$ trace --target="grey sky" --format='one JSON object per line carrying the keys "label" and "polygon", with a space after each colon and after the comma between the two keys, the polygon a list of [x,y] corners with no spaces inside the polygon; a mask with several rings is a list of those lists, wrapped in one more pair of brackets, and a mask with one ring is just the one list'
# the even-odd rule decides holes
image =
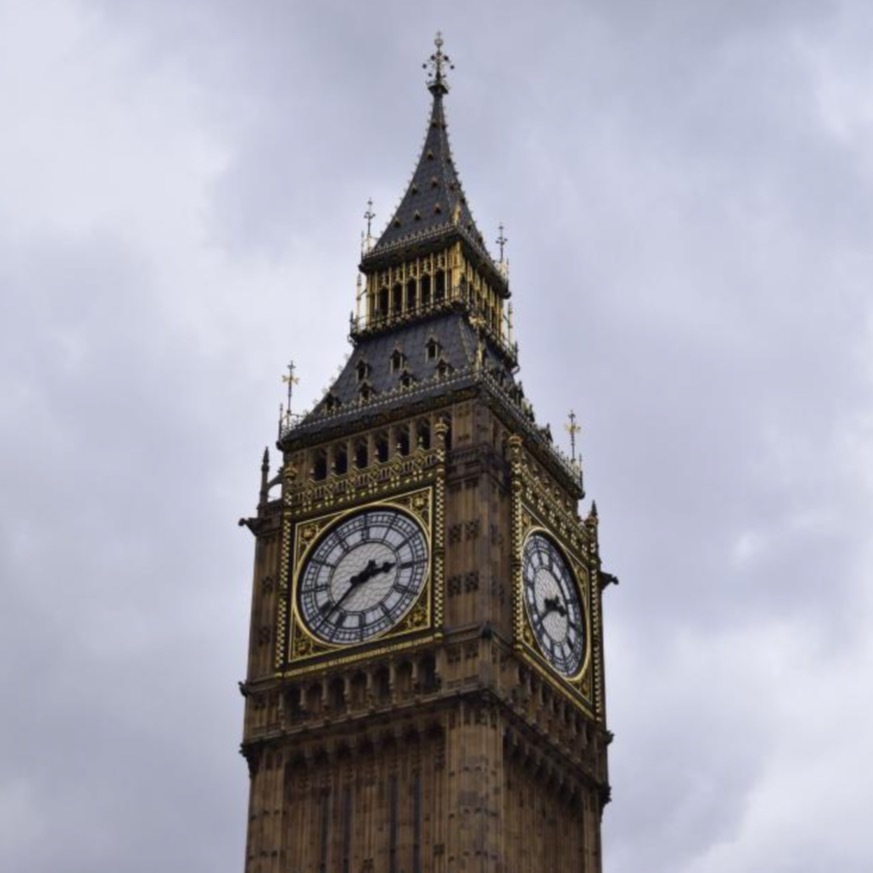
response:
{"label": "grey sky", "polygon": [[381,229],[413,169],[430,107],[421,67],[438,27],[456,64],[447,109],[455,157],[480,228],[493,240],[505,222],[523,382],[539,416],[558,435],[570,407],[580,415],[588,494],[598,500],[606,567],[622,579],[605,604],[613,801],[604,814],[608,873],[809,873],[872,870],[873,602],[873,257],[873,7],[864,2],[673,2],[416,3],[0,0],[0,646],[5,703],[0,758],[0,853],[3,869],[78,873],[242,870],[248,774],[237,754],[253,542],[235,520],[254,509],[262,447],[273,442],[285,362],[298,362],[300,408],[316,400],[346,353],[362,215],[371,195]]}

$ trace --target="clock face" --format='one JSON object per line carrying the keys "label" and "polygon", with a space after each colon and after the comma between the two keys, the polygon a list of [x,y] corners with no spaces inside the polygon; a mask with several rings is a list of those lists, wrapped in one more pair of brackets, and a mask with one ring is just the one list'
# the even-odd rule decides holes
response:
{"label": "clock face", "polygon": [[300,616],[310,632],[322,641],[333,644],[351,644],[364,642],[396,625],[408,612],[423,590],[428,572],[428,550],[426,537],[420,526],[404,513],[390,508],[367,509],[344,519],[328,530],[307,559],[299,576],[297,597]]}
{"label": "clock face", "polygon": [[566,676],[577,675],[583,665],[586,648],[586,636],[584,608],[574,574],[559,549],[544,534],[532,533],[524,544],[522,569],[524,590],[524,599],[528,617],[539,647],[546,659],[557,671]]}

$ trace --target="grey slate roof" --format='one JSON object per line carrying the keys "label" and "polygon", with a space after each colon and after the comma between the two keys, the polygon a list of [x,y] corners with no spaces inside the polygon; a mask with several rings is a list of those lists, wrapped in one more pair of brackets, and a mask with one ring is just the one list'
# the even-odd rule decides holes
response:
{"label": "grey slate roof", "polygon": [[[360,340],[342,370],[322,400],[294,429],[295,435],[309,433],[375,412],[412,404],[460,388],[463,380],[471,380],[475,373],[478,342],[476,333],[463,312],[451,311]],[[484,367],[508,392],[515,388],[514,378],[503,357],[486,342]],[[435,343],[435,356],[429,357],[428,346]],[[392,365],[392,359],[398,352],[401,357],[396,367]]]}

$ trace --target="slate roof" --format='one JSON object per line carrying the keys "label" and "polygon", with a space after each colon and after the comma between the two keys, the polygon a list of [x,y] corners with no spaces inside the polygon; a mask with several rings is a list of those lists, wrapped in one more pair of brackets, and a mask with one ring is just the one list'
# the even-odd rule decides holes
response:
{"label": "slate roof", "polygon": [[[477,335],[463,312],[451,311],[360,340],[340,373],[316,407],[293,428],[294,437],[303,436],[352,420],[442,395],[474,382],[478,344]],[[502,356],[486,342],[484,367],[496,381],[511,392],[515,387],[514,377]],[[398,352],[400,356],[395,367],[392,359]],[[433,357],[429,353],[429,347],[435,343]]]}
{"label": "slate roof", "polygon": [[500,294],[508,294],[505,280],[489,254],[482,235],[477,227],[462,187],[451,152],[443,103],[445,88],[432,87],[433,100],[429,124],[420,156],[409,185],[392,218],[374,246],[363,257],[361,266],[364,271],[390,260],[391,254],[411,246],[425,246],[430,242],[442,243],[457,238],[463,240],[491,275]]}

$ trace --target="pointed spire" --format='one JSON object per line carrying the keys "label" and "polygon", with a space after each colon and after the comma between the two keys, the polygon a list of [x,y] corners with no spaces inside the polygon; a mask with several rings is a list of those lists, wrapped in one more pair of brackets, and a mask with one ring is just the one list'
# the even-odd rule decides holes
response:
{"label": "pointed spire", "polygon": [[409,185],[387,226],[373,246],[363,252],[362,268],[376,267],[390,261],[390,254],[409,245],[443,244],[448,238],[461,239],[475,251],[477,259],[490,267],[496,279],[495,284],[500,295],[508,295],[507,282],[488,252],[483,236],[476,225],[458,176],[449,141],[443,99],[449,89],[445,71],[454,68],[449,58],[443,51],[442,35],[438,34],[435,42],[436,50],[424,66],[430,69],[428,88],[433,96],[430,118],[423,146]]}

